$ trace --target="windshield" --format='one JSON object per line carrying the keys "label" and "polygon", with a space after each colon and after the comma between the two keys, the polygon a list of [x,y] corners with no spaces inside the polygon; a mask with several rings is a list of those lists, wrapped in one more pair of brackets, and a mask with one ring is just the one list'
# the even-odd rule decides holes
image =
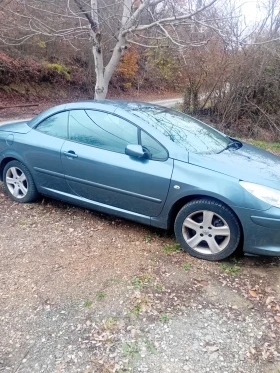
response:
{"label": "windshield", "polygon": [[185,114],[172,110],[154,106],[139,106],[133,110],[133,114],[143,119],[176,144],[190,152],[203,154],[209,154],[218,153],[227,147],[229,140],[227,136],[219,132],[213,128]]}

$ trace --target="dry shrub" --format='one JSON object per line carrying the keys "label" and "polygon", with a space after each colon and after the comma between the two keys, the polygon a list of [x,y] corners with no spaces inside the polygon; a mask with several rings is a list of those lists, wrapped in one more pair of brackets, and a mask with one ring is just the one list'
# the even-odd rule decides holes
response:
{"label": "dry shrub", "polygon": [[120,62],[116,71],[116,74],[118,74],[124,78],[127,79],[131,79],[135,78],[135,76],[139,69],[138,62],[139,56],[138,52],[136,48],[132,48],[127,51],[124,54]]}

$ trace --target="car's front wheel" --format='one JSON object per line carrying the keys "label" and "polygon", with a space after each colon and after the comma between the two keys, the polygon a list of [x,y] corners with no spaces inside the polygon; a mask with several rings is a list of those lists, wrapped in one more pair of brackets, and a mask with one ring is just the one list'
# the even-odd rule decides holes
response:
{"label": "car's front wheel", "polygon": [[3,172],[3,176],[4,186],[7,193],[12,199],[18,202],[25,203],[31,202],[35,201],[38,197],[38,193],[34,182],[32,176],[29,171],[25,165],[18,161],[15,160],[8,163],[5,167]]}
{"label": "car's front wheel", "polygon": [[175,221],[175,233],[178,241],[186,252],[195,257],[212,261],[224,259],[232,254],[238,246],[241,234],[240,227],[237,219],[233,213],[228,207],[221,203],[207,198],[194,200],[186,204],[179,212]]}

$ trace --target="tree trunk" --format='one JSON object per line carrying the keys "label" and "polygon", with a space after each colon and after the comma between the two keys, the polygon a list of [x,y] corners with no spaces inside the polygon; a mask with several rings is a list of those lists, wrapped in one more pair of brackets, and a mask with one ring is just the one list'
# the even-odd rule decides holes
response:
{"label": "tree trunk", "polygon": [[102,100],[106,98],[108,91],[109,84],[113,74],[117,67],[121,58],[124,48],[125,50],[126,39],[124,36],[120,36],[118,41],[115,47],[111,58],[108,64],[104,69],[104,66],[102,48],[100,44],[93,47],[93,52],[95,64],[96,81],[95,90],[95,100]]}
{"label": "tree trunk", "polygon": [[108,88],[109,82],[106,82],[105,78],[104,77],[104,73],[101,71],[96,71],[96,75],[95,94],[95,100],[105,100],[108,92]]}
{"label": "tree trunk", "polygon": [[197,89],[195,87],[192,92],[192,114],[196,114],[198,112],[199,106],[199,93]]}
{"label": "tree trunk", "polygon": [[191,89],[190,85],[188,85],[185,90],[184,96],[183,107],[183,112],[186,113],[190,113],[191,111]]}
{"label": "tree trunk", "polygon": [[105,82],[104,76],[99,76],[97,75],[96,83],[95,88],[95,100],[102,100],[106,99],[106,98],[108,91],[108,84],[109,83]]}
{"label": "tree trunk", "polygon": [[96,83],[95,86],[95,94],[94,98],[97,100],[102,100],[106,98],[108,90],[108,83],[110,83],[105,80],[104,73],[104,69],[103,56],[102,49],[100,45],[95,45],[92,50],[94,58],[95,66]]}

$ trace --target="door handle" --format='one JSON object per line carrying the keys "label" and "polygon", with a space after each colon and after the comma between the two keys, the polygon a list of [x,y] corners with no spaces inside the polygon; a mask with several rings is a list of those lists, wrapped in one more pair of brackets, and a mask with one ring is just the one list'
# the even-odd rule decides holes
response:
{"label": "door handle", "polygon": [[66,152],[65,150],[64,155],[68,158],[78,158],[78,156],[74,151],[70,151]]}

